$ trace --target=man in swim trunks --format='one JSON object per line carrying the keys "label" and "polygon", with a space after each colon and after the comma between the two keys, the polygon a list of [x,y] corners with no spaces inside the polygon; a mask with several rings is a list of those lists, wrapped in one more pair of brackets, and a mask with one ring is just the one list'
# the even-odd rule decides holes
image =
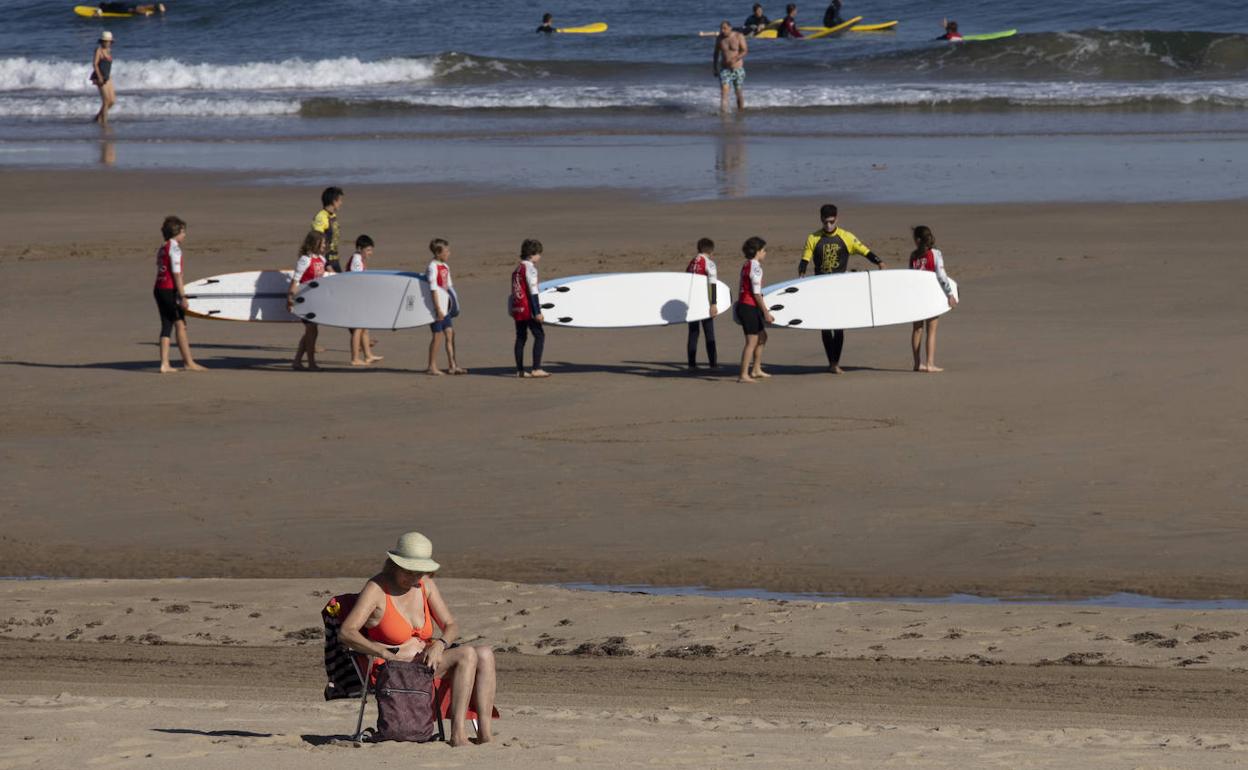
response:
{"label": "man in swim trunks", "polygon": [[340,230],[337,217],[345,194],[341,188],[335,187],[328,187],[322,193],[321,200],[324,207],[315,215],[311,230],[321,233],[325,236],[325,268],[327,272],[339,273],[343,272],[339,259],[338,251]]}
{"label": "man in swim trunks", "polygon": [[752,15],[745,20],[740,31],[745,35],[752,36],[765,29],[771,24],[770,20],[763,12],[763,6],[757,3],[752,6]]}
{"label": "man in swim trunks", "polygon": [[721,86],[721,112],[727,112],[727,103],[730,86],[735,91],[738,111],[742,111],[744,107],[743,85],[745,80],[744,58],[748,53],[748,43],[743,35],[733,29],[728,21],[722,21],[715,45],[713,56],[713,71],[720,80]]}
{"label": "man in swim trunks", "polygon": [[[808,264],[813,262],[816,275],[846,272],[850,255],[863,256],[881,270],[884,266],[883,260],[851,233],[838,227],[838,211],[836,205],[826,204],[819,209],[823,227],[808,236],[802,257],[798,267],[798,277],[805,277]],[[844,373],[839,365],[844,341],[844,330],[825,330],[821,334],[830,371],[837,374]]]}

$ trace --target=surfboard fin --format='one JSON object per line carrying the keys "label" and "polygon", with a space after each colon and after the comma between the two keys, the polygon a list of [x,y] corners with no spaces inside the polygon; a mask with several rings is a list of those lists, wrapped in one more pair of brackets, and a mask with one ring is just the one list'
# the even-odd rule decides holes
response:
{"label": "surfboard fin", "polygon": [[797,286],[792,286],[785,289],[785,293],[794,293],[800,290]]}
{"label": "surfboard fin", "polygon": [[803,322],[802,321],[801,319],[791,319],[787,324],[787,325],[792,326],[799,325]]}
{"label": "surfboard fin", "polygon": [[780,304],[775,305],[769,307],[770,311],[778,311],[784,309],[784,305]]}
{"label": "surfboard fin", "polygon": [[312,281],[308,284],[309,288],[316,288],[320,285],[318,281]]}
{"label": "surfboard fin", "polygon": [[566,286],[557,286],[554,290],[561,293],[565,293],[571,290]]}
{"label": "surfboard fin", "polygon": [[304,316],[303,317],[309,320],[314,319],[316,316],[316,312],[311,312],[313,313],[308,313]]}
{"label": "surfboard fin", "polygon": [[574,320],[570,317],[562,317],[558,319],[560,323],[568,323]]}
{"label": "surfboard fin", "polygon": [[300,304],[298,303],[302,303],[305,301],[305,297],[295,297],[295,303]]}
{"label": "surfboard fin", "polygon": [[550,309],[554,308],[554,304],[552,303],[545,303],[541,305],[542,310],[543,309]]}

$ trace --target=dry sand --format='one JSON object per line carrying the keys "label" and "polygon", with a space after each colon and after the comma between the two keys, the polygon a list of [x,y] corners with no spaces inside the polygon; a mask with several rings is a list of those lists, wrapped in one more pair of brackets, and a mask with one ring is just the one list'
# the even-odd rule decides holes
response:
{"label": "dry sand", "polygon": [[[545,278],[596,270],[683,269],[695,237],[716,237],[724,275],[736,274],[735,244],[756,231],[769,239],[768,282],[791,276],[819,200],[758,200],[675,204],[605,193],[493,194],[428,187],[351,188],[342,217],[346,241],[365,230],[378,241],[377,267],[424,268],[430,236],[448,237],[465,310],[458,323],[461,358],[473,376],[441,379],[422,377],[427,331],[378,334],[385,363],[373,372],[346,368],[346,331],[325,332],[327,373],[298,375],[286,369],[299,333],[291,326],[192,322],[192,341],[209,374],[155,377],[157,320],[149,292],[161,215],[176,211],[190,222],[187,276],[288,265],[317,204],[317,190],[248,186],[233,178],[152,174],[6,172],[7,189],[20,193],[0,211],[0,320],[9,331],[2,358],[0,561],[7,573],[128,577],[365,575],[397,532],[417,527],[432,536],[449,576],[535,581],[739,585],[858,594],[940,594],[948,591],[1098,593],[1121,589],[1180,596],[1245,595],[1242,451],[1248,428],[1242,403],[1245,264],[1234,222],[1243,204],[894,207],[842,204],[843,223],[897,266],[907,250],[907,225],[930,223],[964,292],[964,305],[941,322],[940,377],[911,373],[906,327],[849,333],[842,377],[827,376],[817,335],[777,331],[765,355],[776,378],[747,392],[724,372],[695,378],[682,373],[684,330],[549,331],[547,358],[557,376],[541,383],[511,380],[511,328],[501,297],[521,237],[546,241]],[[731,365],[741,340],[735,324],[719,323],[721,359]]]}
{"label": "dry sand", "polygon": [[318,611],[330,593],[357,588],[358,579],[293,580],[15,581],[0,584],[0,602],[11,614],[0,625],[0,768],[63,766],[224,768],[234,766],[325,768],[351,763],[426,767],[671,766],[699,767],[1214,768],[1241,766],[1248,751],[1248,682],[1242,673],[1248,613],[855,603],[825,604],[582,593],[547,587],[448,579],[440,584],[474,643],[521,651],[499,655],[502,713],[496,745],[452,751],[445,746],[382,745],[353,751],[340,742],[354,727],[355,702],[322,703]]}

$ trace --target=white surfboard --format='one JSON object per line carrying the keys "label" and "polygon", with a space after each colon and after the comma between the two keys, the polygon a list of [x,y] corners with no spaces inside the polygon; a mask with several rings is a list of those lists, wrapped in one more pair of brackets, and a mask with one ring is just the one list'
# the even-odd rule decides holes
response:
{"label": "white surfboard", "polygon": [[186,284],[185,288],[188,302],[188,314],[197,317],[220,320],[276,322],[294,322],[300,320],[287,310],[286,303],[291,274],[289,270],[269,270],[223,274],[202,279]]}
{"label": "white surfboard", "polygon": [[[539,286],[539,300],[546,324],[584,328],[622,328],[669,325],[702,320],[711,317],[706,276],[680,272],[653,272],[585,275],[543,282]],[[728,286],[717,280],[717,311],[722,312],[731,308],[732,298]]]}
{"label": "white surfboard", "polygon": [[[866,328],[919,321],[938,316],[950,310],[948,301],[934,273],[920,270],[896,269],[833,274],[795,279],[764,288],[763,297],[773,316],[775,326],[805,329],[843,329]],[[958,285],[950,279],[956,298]]]}
{"label": "white surfboard", "polygon": [[[334,327],[391,330],[429,325],[437,319],[431,287],[423,273],[372,270],[329,275],[304,284],[295,297],[294,312],[300,319]],[[450,307],[448,297],[442,296],[444,310]]]}

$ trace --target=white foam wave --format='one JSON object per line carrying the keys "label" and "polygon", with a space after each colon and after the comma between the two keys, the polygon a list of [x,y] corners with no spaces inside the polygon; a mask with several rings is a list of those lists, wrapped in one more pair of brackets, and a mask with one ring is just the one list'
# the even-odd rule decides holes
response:
{"label": "white foam wave", "polygon": [[[130,91],[202,90],[207,91],[256,91],[290,89],[317,90],[405,83],[417,83],[431,79],[435,74],[434,58],[414,59],[395,58],[377,61],[364,61],[351,57],[310,61],[291,59],[279,62],[250,62],[230,65],[185,63],[174,59],[140,60],[120,59],[113,64],[113,75],[119,89]],[[29,91],[73,92],[95,90],[89,81],[91,69],[89,62],[28,59],[24,57],[0,59],[0,92]]]}
{"label": "white foam wave", "polygon": [[[300,100],[261,99],[242,99],[158,96],[120,99],[112,112],[113,116],[146,118],[199,117],[261,117],[299,114],[301,104]],[[24,119],[85,119],[94,114],[99,107],[98,97],[0,98],[0,116]]]}

